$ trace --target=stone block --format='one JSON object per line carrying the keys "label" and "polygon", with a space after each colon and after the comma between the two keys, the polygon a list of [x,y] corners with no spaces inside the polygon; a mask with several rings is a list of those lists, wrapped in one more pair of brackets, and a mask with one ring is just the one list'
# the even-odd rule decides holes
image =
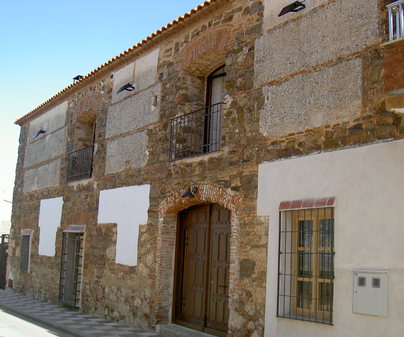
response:
{"label": "stone block", "polygon": [[156,83],[157,75],[157,68],[158,60],[160,49],[158,48],[141,57],[136,61],[135,78],[134,78],[136,90],[141,90],[146,88]]}
{"label": "stone block", "polygon": [[141,167],[145,165],[147,160],[147,137],[146,132],[141,132],[107,142],[107,147],[106,164],[105,173],[108,174],[120,172],[126,169],[126,168]]}
{"label": "stone block", "polygon": [[53,187],[59,185],[60,163],[59,159],[48,164],[28,170],[24,174],[24,179],[23,192],[29,192],[41,189]]}
{"label": "stone block", "polygon": [[45,130],[46,132],[45,134],[40,136],[41,137],[48,135],[58,129],[64,126],[66,122],[66,114],[68,103],[65,101],[57,106],[42,114],[30,122],[27,141],[29,142],[33,140],[33,138],[37,132],[41,129]]}
{"label": "stone block", "polygon": [[113,102],[117,101],[129,95],[129,91],[125,91],[118,93],[117,92],[120,87],[128,83],[132,83],[134,81],[135,63],[136,62],[133,62],[128,64],[122,68],[113,73],[113,79],[112,100]]}
{"label": "stone block", "polygon": [[36,140],[30,139],[27,144],[25,153],[24,162],[24,167],[28,167],[35,164],[54,158],[65,153],[66,149],[66,128],[62,128],[55,132],[48,135],[43,136]]}
{"label": "stone block", "polygon": [[381,39],[381,34],[378,27],[379,23],[379,10],[377,1],[359,0],[344,0],[335,2],[308,13],[300,19],[288,23],[264,35],[256,40],[255,47],[255,84],[259,85],[301,70],[326,62],[330,60],[362,50],[371,44]]}
{"label": "stone block", "polygon": [[110,107],[107,114],[106,133],[106,137],[116,136],[132,130],[138,128],[142,127],[156,121],[159,116],[160,85],[156,85],[144,91],[129,97],[115,104]]}
{"label": "stone block", "polygon": [[270,137],[274,137],[302,131],[306,129],[334,123],[359,116],[361,110],[362,82],[362,62],[359,58],[354,60],[346,61],[332,67],[325,68],[320,71],[297,76],[286,82],[276,85],[264,87],[263,91],[266,98],[266,102],[260,112],[260,130],[263,135]]}

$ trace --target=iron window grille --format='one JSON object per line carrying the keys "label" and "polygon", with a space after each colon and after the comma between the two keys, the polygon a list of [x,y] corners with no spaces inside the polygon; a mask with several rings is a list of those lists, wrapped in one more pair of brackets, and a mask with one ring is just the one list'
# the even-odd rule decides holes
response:
{"label": "iron window grille", "polygon": [[92,171],[93,150],[93,146],[88,146],[90,147],[83,148],[79,150],[68,153],[68,159],[67,176],[66,180],[69,182],[83,179],[91,177]]}
{"label": "iron window grille", "polygon": [[221,111],[222,109],[222,103],[219,103],[173,118],[170,124],[170,138],[169,157],[170,161],[201,155],[203,154],[215,152],[220,150],[221,129],[222,117]]}
{"label": "iron window grille", "polygon": [[333,306],[334,258],[334,208],[329,207],[325,208],[318,208],[280,211],[279,251],[278,270],[278,293],[277,316],[281,317],[328,324],[332,324]]}
{"label": "iron window grille", "polygon": [[84,232],[76,233],[64,232],[62,239],[62,250],[60,276],[59,299],[63,304],[73,307],[78,308],[80,303],[81,281],[82,277],[83,249]]}
{"label": "iron window grille", "polygon": [[20,270],[24,272],[29,272],[30,249],[31,237],[31,235],[22,235],[21,240],[21,247],[20,266]]}

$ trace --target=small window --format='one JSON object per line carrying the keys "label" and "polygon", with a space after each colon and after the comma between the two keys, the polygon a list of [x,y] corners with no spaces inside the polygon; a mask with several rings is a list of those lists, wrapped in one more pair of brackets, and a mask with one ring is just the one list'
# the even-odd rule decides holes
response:
{"label": "small window", "polygon": [[284,317],[330,324],[332,323],[334,269],[334,210],[332,206],[322,208],[297,209],[280,212],[279,271],[278,276],[278,317]]}
{"label": "small window", "polygon": [[366,287],[366,277],[358,277],[358,286],[361,287]]}
{"label": "small window", "polygon": [[21,240],[21,244],[20,265],[20,270],[24,272],[29,272],[30,259],[31,241],[31,236],[32,232],[29,230],[23,230]]}
{"label": "small window", "polygon": [[380,278],[372,278],[372,287],[375,288],[380,288]]}

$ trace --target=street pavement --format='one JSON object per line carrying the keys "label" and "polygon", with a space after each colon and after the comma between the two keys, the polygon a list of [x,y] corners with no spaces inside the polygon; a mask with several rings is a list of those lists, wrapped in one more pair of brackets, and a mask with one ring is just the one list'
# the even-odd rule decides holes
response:
{"label": "street pavement", "polygon": [[[97,317],[85,314],[78,311],[74,311],[58,305],[42,302],[20,294],[15,293],[11,290],[0,290],[0,308],[9,313],[15,313],[32,320],[60,331],[59,334],[49,335],[50,336],[57,336],[64,337],[70,335],[77,337],[163,337],[155,332],[149,332]],[[31,337],[36,336],[29,332],[25,335],[2,335],[0,329],[0,337],[18,337],[27,336]],[[43,337],[48,336],[44,334],[39,336]]]}
{"label": "street pavement", "polygon": [[19,315],[14,313],[12,314],[0,309],[0,336],[3,337],[56,337],[54,336],[63,337],[73,337],[72,335],[61,332],[54,329],[27,319]]}

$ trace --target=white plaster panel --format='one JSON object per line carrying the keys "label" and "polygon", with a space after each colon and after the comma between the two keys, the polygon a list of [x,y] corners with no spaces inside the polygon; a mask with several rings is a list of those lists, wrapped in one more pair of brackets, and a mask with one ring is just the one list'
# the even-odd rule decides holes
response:
{"label": "white plaster panel", "polygon": [[43,114],[34,119],[30,122],[28,134],[28,143],[32,141],[34,136],[41,128],[47,132],[39,137],[43,137],[48,135],[58,129],[65,126],[66,118],[66,113],[68,105],[66,101],[55,107]]}
{"label": "white plaster panel", "polygon": [[129,64],[120,69],[113,73],[113,83],[112,102],[114,102],[127,96],[131,92],[125,91],[123,91],[119,93],[117,93],[118,89],[122,86],[128,83],[133,83],[134,80],[135,62],[133,62]]}
{"label": "white plaster panel", "polygon": [[66,152],[66,128],[63,128],[51,134],[40,137],[38,139],[27,145],[24,160],[24,167],[28,167],[35,164],[45,161],[60,155]]}
{"label": "white plaster panel", "polygon": [[150,86],[156,83],[157,75],[157,69],[159,53],[159,49],[156,49],[143,56],[136,61],[135,80],[136,90],[141,90]]}
{"label": "white plaster panel", "polygon": [[[339,0],[324,7],[310,11],[299,19],[286,24],[265,34],[256,40],[255,51],[255,83],[258,85],[303,69],[320,64],[337,57],[347,55],[363,49],[372,43],[380,40],[379,23],[379,2],[375,0]],[[271,7],[271,2],[267,0],[266,5]]]}
{"label": "white plaster panel", "polygon": [[145,130],[125,137],[122,137],[112,141],[108,141],[107,145],[106,162],[106,166],[105,170],[106,174],[110,174],[120,172],[128,168],[141,167],[146,164],[148,155],[147,150],[147,136]]}
{"label": "white plaster panel", "polygon": [[59,185],[60,165],[60,159],[57,159],[48,164],[44,165],[31,169],[27,170],[24,174],[24,180],[23,191],[28,192],[37,190],[47,188],[53,187]]}
{"label": "white plaster panel", "polygon": [[[401,337],[404,330],[404,310],[402,304],[404,300],[403,284],[404,274],[404,246],[402,242],[404,235],[404,221],[402,217],[404,181],[404,140],[384,143],[262,164],[259,168],[259,179],[257,209],[259,215],[269,216],[269,230],[265,333],[266,337],[284,336],[293,337],[301,336],[320,337],[360,336],[375,337],[383,336]],[[335,219],[335,250],[334,321],[334,326],[330,326],[276,318],[279,217],[278,209],[280,201],[319,197],[336,196]],[[388,317],[382,319],[372,316],[352,313],[352,271],[356,268],[389,269],[389,282]]]}
{"label": "white plaster panel", "polygon": [[48,256],[55,256],[55,247],[56,233],[57,229],[60,225],[61,221],[63,204],[63,197],[57,197],[59,198],[45,199],[41,200],[40,204],[40,208],[38,225],[40,229],[38,254]]}
{"label": "white plaster panel", "polygon": [[133,266],[137,264],[138,235],[139,231],[139,226],[147,223],[148,219],[149,197],[150,185],[139,185],[100,191],[99,203],[98,223],[117,223],[116,263]]}
{"label": "white plaster panel", "polygon": [[360,114],[362,102],[362,59],[355,59],[346,61],[331,67],[322,68],[320,71],[297,76],[286,82],[276,85],[263,87],[263,92],[266,99],[260,113],[260,132],[266,136],[278,136],[336,122],[353,118]]}
{"label": "white plaster panel", "polygon": [[146,125],[158,120],[159,114],[159,105],[161,85],[157,85],[146,90],[131,96],[111,106],[108,111],[107,115],[106,136],[108,137],[115,136]]}
{"label": "white plaster panel", "polygon": [[304,16],[309,11],[317,7],[322,4],[329,2],[329,0],[308,0],[302,1],[307,8],[295,13],[291,13],[284,15],[280,17],[278,16],[282,9],[293,2],[290,0],[264,0],[264,11],[263,26],[264,32],[278,25],[286,22],[290,20],[294,20],[298,17]]}

